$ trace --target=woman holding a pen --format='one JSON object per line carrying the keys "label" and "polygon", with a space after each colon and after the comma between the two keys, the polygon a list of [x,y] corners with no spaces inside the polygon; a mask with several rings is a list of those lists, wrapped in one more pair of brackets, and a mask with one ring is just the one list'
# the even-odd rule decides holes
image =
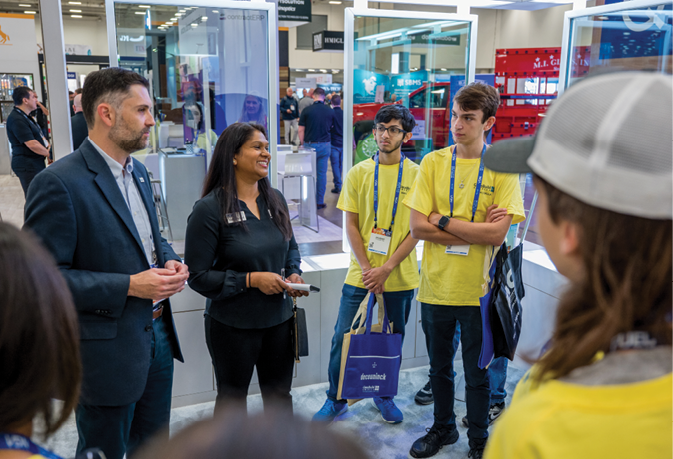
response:
{"label": "woman holding a pen", "polygon": [[281,193],[271,187],[268,177],[270,158],[265,129],[260,125],[236,122],[224,131],[217,142],[205,183],[202,198],[196,203],[188,221],[185,245],[185,260],[190,268],[189,286],[207,298],[205,321],[206,340],[216,374],[218,396],[215,410],[220,410],[225,402],[245,403],[252,374],[256,366],[262,397],[265,405],[271,402],[281,405],[284,409],[292,410],[291,387],[294,359],[291,333],[293,326],[292,297],[309,294],[289,287],[288,283],[302,283],[299,250],[294,237],[286,203]]}

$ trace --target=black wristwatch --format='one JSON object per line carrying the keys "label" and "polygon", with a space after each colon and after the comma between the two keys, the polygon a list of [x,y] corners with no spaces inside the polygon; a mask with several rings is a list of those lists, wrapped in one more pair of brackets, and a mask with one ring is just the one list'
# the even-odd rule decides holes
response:
{"label": "black wristwatch", "polygon": [[449,223],[451,217],[445,215],[441,217],[438,223],[438,228],[443,231],[445,226]]}

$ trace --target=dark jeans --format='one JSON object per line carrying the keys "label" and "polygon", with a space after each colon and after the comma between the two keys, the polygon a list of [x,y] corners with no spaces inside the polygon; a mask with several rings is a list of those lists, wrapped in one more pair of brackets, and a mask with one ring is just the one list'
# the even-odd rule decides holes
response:
{"label": "dark jeans", "polygon": [[[335,330],[332,341],[328,371],[329,388],[327,392],[328,398],[333,401],[337,400],[341,361],[343,339],[344,335],[350,328],[361,303],[366,296],[368,290],[344,284]],[[405,330],[415,290],[407,290],[396,292],[384,292],[384,298],[386,305],[389,321],[393,322],[393,333],[402,333],[402,341],[404,338]],[[375,315],[373,323],[377,321]]]}
{"label": "dark jeans", "polygon": [[205,320],[206,341],[215,371],[218,392],[215,409],[219,411],[229,402],[245,404],[251,379],[256,366],[262,398],[265,406],[271,404],[292,412],[292,398],[290,393],[294,366],[294,355],[292,347],[292,334],[293,319],[272,327],[260,329],[243,329],[228,326],[206,315]]}
{"label": "dark jeans", "polygon": [[[506,357],[500,357],[495,359],[494,359],[488,367],[488,374],[490,390],[490,404],[501,403],[505,401],[507,394],[505,387],[507,374],[508,361]],[[460,340],[460,322],[456,326],[456,330],[453,341],[454,353],[457,352]]]}
{"label": "dark jeans", "polygon": [[133,404],[122,406],[102,406],[78,405],[76,412],[76,421],[79,438],[77,449],[77,454],[88,448],[101,448],[108,459],[122,459],[125,453],[128,459],[144,441],[157,435],[163,436],[168,440],[171,405],[174,361],[166,325],[162,319],[158,319],[153,322],[153,332],[151,344],[151,363],[145,390],[140,400]]}
{"label": "dark jeans", "polygon": [[330,142],[318,142],[320,143],[305,142],[306,147],[315,149],[316,153],[316,201],[317,205],[323,205],[326,186],[328,163],[331,153],[331,146]]}
{"label": "dark jeans", "polygon": [[343,167],[342,169],[343,159],[343,147],[340,147],[332,145],[331,148],[330,163],[332,168],[333,174],[333,181],[335,189],[340,191],[342,187],[342,175]]}
{"label": "dark jeans", "polygon": [[453,343],[457,323],[460,322],[461,332],[462,353],[466,385],[467,416],[469,423],[468,435],[470,447],[484,444],[488,436],[489,388],[488,371],[478,367],[478,361],[481,350],[482,334],[481,314],[478,306],[450,306],[421,303],[421,319],[430,361],[430,377],[434,399],[434,417],[436,423],[450,426],[455,429],[454,397],[455,393],[453,365],[455,350]]}
{"label": "dark jeans", "polygon": [[30,184],[36,175],[44,169],[40,170],[14,170],[14,172],[20,180],[20,183],[24,193],[24,197],[26,196]]}

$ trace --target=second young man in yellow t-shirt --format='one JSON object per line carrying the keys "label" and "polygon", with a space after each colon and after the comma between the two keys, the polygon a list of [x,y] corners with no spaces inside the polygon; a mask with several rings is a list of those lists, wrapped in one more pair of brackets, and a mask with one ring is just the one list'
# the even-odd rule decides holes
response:
{"label": "second young man in yellow t-shirt", "polygon": [[[350,328],[360,304],[369,292],[383,294],[389,319],[393,324],[393,332],[404,335],[415,289],[418,285],[419,277],[415,246],[418,241],[410,236],[409,224],[410,210],[402,202],[413,185],[419,169],[414,162],[404,157],[401,151],[402,144],[411,138],[415,120],[406,107],[395,104],[382,107],[375,117],[374,133],[379,150],[377,155],[354,166],[348,174],[337,207],[346,213],[346,232],[352,250],[349,269],[342,291],[342,296],[331,348],[328,370],[329,387],[325,404],[312,420],[330,422],[349,408],[346,401],[337,399],[343,337]],[[403,415],[390,397],[375,397],[374,402],[385,422],[398,423],[403,420]]]}
{"label": "second young man in yellow t-shirt", "polygon": [[500,100],[497,89],[482,83],[473,83],[460,89],[454,98],[451,123],[451,128],[456,144],[424,156],[416,182],[403,203],[411,208],[410,223],[413,236],[425,240],[418,299],[421,304],[421,319],[430,361],[430,377],[434,399],[434,423],[428,434],[415,441],[410,451],[411,457],[422,458],[435,455],[442,446],[455,443],[459,436],[455,423],[453,361],[455,352],[453,341],[456,325],[460,323],[463,362],[466,382],[468,433],[471,458],[480,459],[488,436],[489,394],[489,381],[486,369],[479,368],[478,363],[482,342],[482,322],[478,299],[483,296],[484,268],[492,248],[501,245],[511,225],[523,221],[524,215],[518,175],[499,173],[484,168],[482,158],[485,148],[484,135],[493,125]]}

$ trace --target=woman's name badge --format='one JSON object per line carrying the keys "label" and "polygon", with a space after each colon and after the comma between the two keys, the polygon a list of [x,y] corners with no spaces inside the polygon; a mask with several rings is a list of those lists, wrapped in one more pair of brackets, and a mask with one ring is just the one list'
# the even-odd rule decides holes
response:
{"label": "woman's name badge", "polygon": [[467,256],[469,252],[470,247],[469,243],[468,245],[447,245],[446,248],[445,253],[447,254],[456,255]]}
{"label": "woman's name badge", "polygon": [[379,254],[383,255],[387,255],[390,246],[392,231],[381,228],[373,228],[371,234],[368,247],[368,251]]}
{"label": "woman's name badge", "polygon": [[236,222],[242,222],[247,220],[244,211],[239,211],[241,212],[226,214],[227,223],[230,224]]}

